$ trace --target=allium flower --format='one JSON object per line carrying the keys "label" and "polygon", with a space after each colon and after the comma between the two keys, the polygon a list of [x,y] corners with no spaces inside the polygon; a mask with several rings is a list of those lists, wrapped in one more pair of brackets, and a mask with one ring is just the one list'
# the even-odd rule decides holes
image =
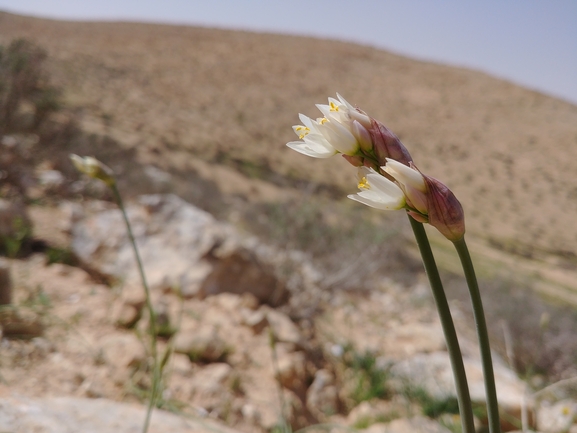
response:
{"label": "allium flower", "polygon": [[315,120],[301,114],[299,115],[302,125],[292,126],[300,141],[294,141],[286,144],[291,148],[306,155],[318,158],[327,158],[340,152],[354,166],[366,166],[376,168],[386,163],[385,158],[390,157],[402,162],[408,163],[411,159],[409,154],[398,138],[383,125],[346,101],[341,95],[337,94],[338,99],[328,98],[328,105],[318,104],[317,107],[324,116]]}
{"label": "allium flower", "polygon": [[403,191],[406,197],[408,206],[422,214],[427,214],[427,187],[424,176],[417,170],[414,167],[412,163],[408,166],[387,157],[387,165],[381,168],[395,180]]}
{"label": "allium flower", "polygon": [[358,187],[361,191],[355,194],[348,195],[349,198],[374,208],[385,210],[398,210],[406,207],[406,202],[405,195],[399,186],[371,168],[361,167],[358,171],[358,179],[359,177]]}
{"label": "allium flower", "polygon": [[303,125],[297,125],[293,126],[293,129],[301,141],[295,141],[287,143],[287,146],[305,155],[318,158],[328,158],[338,153],[338,152],[329,142],[324,136],[318,127],[322,121],[326,121],[326,119],[313,120],[302,114],[298,114]]}
{"label": "allium flower", "polygon": [[109,186],[114,185],[115,181],[112,169],[105,165],[95,158],[91,157],[81,157],[74,154],[70,154],[70,158],[77,170],[93,178],[99,179],[106,183]]}
{"label": "allium flower", "polygon": [[406,197],[407,211],[416,220],[424,223],[426,222],[435,227],[447,238],[452,241],[460,240],[465,233],[464,214],[461,204],[449,188],[438,180],[423,174],[416,168],[412,162],[407,166],[396,161],[388,158],[386,166],[382,167],[383,171],[394,178]]}

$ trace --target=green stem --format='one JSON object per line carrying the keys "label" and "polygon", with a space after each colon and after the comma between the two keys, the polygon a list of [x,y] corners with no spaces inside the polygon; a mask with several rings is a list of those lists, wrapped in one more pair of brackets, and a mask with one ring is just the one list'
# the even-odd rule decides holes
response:
{"label": "green stem", "polygon": [[492,361],[490,345],[486,322],[480,292],[472,261],[464,237],[460,240],[454,242],[455,247],[459,256],[467,282],[470,294],[479,342],[483,369],[486,394],[489,426],[490,433],[500,433],[501,431],[499,416],[499,410]]}
{"label": "green stem", "polygon": [[475,432],[471,401],[461,352],[450,310],[440,277],[425,229],[422,223],[418,222],[409,216],[410,222],[420,251],[427,276],[429,280],[443,329],[449,354],[455,381],[457,398],[461,417],[462,432],[466,433],[473,433]]}
{"label": "green stem", "polygon": [[271,354],[273,369],[277,383],[278,390],[282,424],[281,428],[283,433],[289,433],[292,431],[290,426],[288,422],[288,417],[285,416],[286,410],[286,405],[284,397],[283,388],[280,377],[280,370],[278,360],[278,356],[276,350],[276,336],[273,331],[272,327],[269,327],[269,344],[271,348]]}
{"label": "green stem", "polygon": [[118,189],[116,183],[112,183],[111,187],[124,220],[127,230],[128,236],[132,246],[137,264],[142,284],[145,292],[146,304],[150,316],[149,323],[149,329],[151,341],[151,351],[153,359],[153,380],[151,394],[147,409],[147,412],[142,432],[145,433],[148,431],[153,408],[156,402],[157,395],[160,381],[160,370],[157,353],[156,336],[157,332],[156,327],[156,315],[153,308],[150,294],[150,290],[148,286],[143,266],[133,234],[130,223],[128,219],[122,199]]}

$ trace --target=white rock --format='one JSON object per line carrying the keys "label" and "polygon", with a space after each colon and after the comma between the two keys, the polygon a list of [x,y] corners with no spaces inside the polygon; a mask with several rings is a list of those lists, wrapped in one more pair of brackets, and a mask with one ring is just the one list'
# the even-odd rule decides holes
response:
{"label": "white rock", "polygon": [[279,311],[267,307],[263,307],[263,311],[265,311],[268,321],[277,340],[281,342],[292,343],[298,346],[303,345],[303,339],[299,329],[295,323],[285,314]]}
{"label": "white rock", "polygon": [[[112,432],[135,433],[141,433],[146,411],[146,407],[111,401],[105,399],[59,398],[33,399],[15,396],[0,399],[0,431],[8,431],[16,433],[26,433],[30,432],[41,433],[107,433]],[[212,433],[216,431],[222,433],[240,433],[212,420],[198,420],[180,417],[175,414],[155,409],[152,416],[149,433],[163,433],[169,431],[173,433]]]}
{"label": "white rock", "polygon": [[308,389],[306,395],[306,405],[308,409],[318,417],[325,415],[332,415],[338,413],[338,392],[336,387],[334,384],[334,376],[327,370],[321,369],[316,371],[313,382]]}
{"label": "white rock", "polygon": [[450,433],[450,431],[435,421],[424,417],[416,417],[409,419],[398,419],[394,420],[389,423],[381,423],[375,424],[362,431],[366,433],[413,433],[417,432],[422,433]]}
{"label": "white rock", "polygon": [[[266,302],[274,306],[284,303],[288,298],[288,290],[276,275],[275,267],[268,263],[270,255],[257,254],[258,245],[248,246],[242,244],[239,236],[230,225],[218,222],[210,214],[191,205],[172,194],[164,195],[142,195],[138,201],[127,206],[127,212],[149,285],[154,289],[165,289],[178,288],[185,297],[212,295],[227,292],[239,294],[251,293],[261,302]],[[93,211],[89,217],[76,212],[72,227],[72,250],[82,262],[98,272],[124,280],[130,284],[141,283],[131,243],[127,236],[125,224],[120,211],[116,208]],[[90,214],[89,209],[85,209],[85,214]]]}

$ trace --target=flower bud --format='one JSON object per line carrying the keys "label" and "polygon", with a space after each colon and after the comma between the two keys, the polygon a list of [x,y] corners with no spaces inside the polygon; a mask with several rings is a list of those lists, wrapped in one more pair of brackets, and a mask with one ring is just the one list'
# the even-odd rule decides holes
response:
{"label": "flower bud", "polygon": [[93,178],[100,179],[110,187],[115,184],[114,174],[112,170],[95,158],[91,157],[81,157],[74,154],[70,154],[70,158],[77,170]]}
{"label": "flower bud", "polygon": [[395,134],[388,129],[380,122],[372,118],[371,119],[371,126],[368,130],[372,140],[374,153],[379,165],[386,165],[386,159],[389,158],[397,161],[406,165],[408,165],[412,158],[406,148]]}
{"label": "flower bud", "polygon": [[455,242],[463,238],[465,232],[464,213],[462,206],[456,197],[448,187],[438,180],[428,176],[424,176],[428,192],[428,220],[429,224],[435,227],[448,239]]}
{"label": "flower bud", "polygon": [[359,143],[360,149],[366,152],[370,152],[372,150],[373,146],[372,142],[371,137],[368,131],[361,123],[356,120],[353,120],[351,126],[351,131]]}
{"label": "flower bud", "polygon": [[426,222],[438,229],[446,238],[454,242],[462,238],[465,232],[464,213],[461,204],[447,186],[432,177],[422,174],[411,161],[408,166],[391,159],[386,158],[387,165],[381,168],[384,172],[393,177],[405,194],[408,207],[408,213],[416,220],[420,222]]}

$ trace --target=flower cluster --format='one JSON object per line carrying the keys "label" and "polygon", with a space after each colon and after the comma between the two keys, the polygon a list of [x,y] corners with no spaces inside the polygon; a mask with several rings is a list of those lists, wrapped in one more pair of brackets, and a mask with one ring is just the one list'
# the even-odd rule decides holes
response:
{"label": "flower cluster", "polygon": [[353,165],[358,167],[358,192],[347,197],[377,209],[390,210],[405,209],[411,217],[420,222],[427,223],[437,228],[449,240],[456,241],[462,238],[465,232],[463,208],[452,192],[441,182],[420,172],[413,163],[411,156],[405,147],[395,135],[382,124],[346,101],[342,96],[337,94],[338,99],[329,98],[329,105],[316,105],[324,116],[314,120],[302,114],[298,115],[303,125],[292,126],[301,141],[288,142],[287,146],[305,155],[317,158],[327,158],[340,153]]}
{"label": "flower cluster", "polygon": [[317,107],[323,116],[316,119],[312,119],[302,114],[298,115],[303,125],[292,126],[294,131],[301,141],[294,141],[287,143],[289,147],[305,155],[317,158],[328,158],[340,152],[352,165],[376,168],[386,163],[386,158],[391,158],[407,164],[412,160],[408,151],[395,134],[390,131],[382,124],[346,101],[341,95],[337,94],[337,99],[329,98],[329,105],[318,104]]}

